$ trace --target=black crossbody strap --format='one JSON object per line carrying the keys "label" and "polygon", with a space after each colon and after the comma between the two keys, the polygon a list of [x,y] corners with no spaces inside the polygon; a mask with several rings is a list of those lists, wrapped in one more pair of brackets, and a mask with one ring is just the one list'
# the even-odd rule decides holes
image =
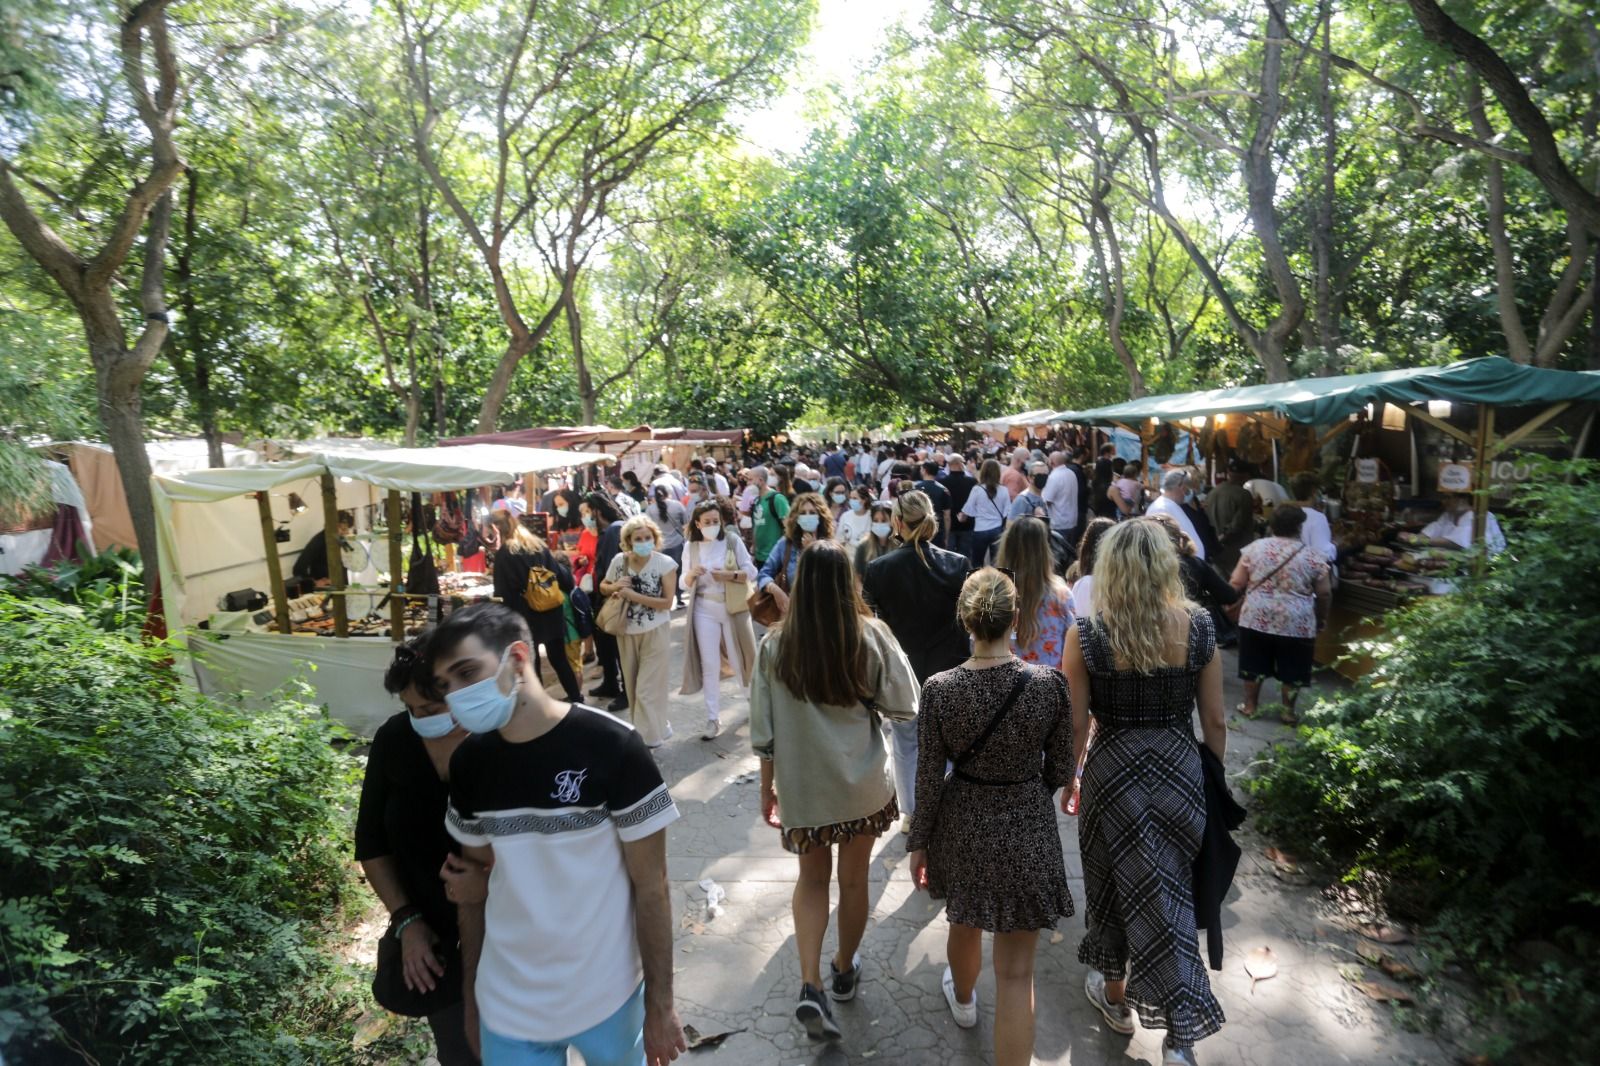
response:
{"label": "black crossbody strap", "polygon": [[988,723],[984,730],[964,752],[953,760],[953,768],[958,770],[979,754],[996,729],[1009,712],[1031,679],[1028,671],[1024,668],[1014,683],[1004,702]]}

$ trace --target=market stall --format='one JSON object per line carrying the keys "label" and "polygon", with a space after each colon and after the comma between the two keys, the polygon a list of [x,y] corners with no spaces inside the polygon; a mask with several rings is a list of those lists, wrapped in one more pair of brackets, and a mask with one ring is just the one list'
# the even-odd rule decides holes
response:
{"label": "market stall", "polygon": [[[306,681],[333,714],[355,730],[368,733],[393,710],[382,691],[381,676],[392,654],[393,642],[438,615],[446,602],[460,603],[488,594],[482,576],[440,574],[441,591],[422,595],[406,589],[404,493],[453,493],[481,485],[510,483],[523,475],[600,462],[600,454],[476,444],[458,448],[333,448],[289,460],[233,469],[208,469],[151,478],[156,509],[162,603],[169,634],[184,639],[201,689],[264,696],[296,677]],[[285,591],[285,547],[320,528],[326,542],[342,548],[328,554],[328,587],[293,600]],[[341,536],[337,518],[342,511],[357,518],[349,535]],[[321,500],[320,515],[307,502]]]}
{"label": "market stall", "polygon": [[443,439],[440,446],[451,447],[474,444],[495,444],[604,453],[616,462],[618,471],[631,470],[642,476],[658,463],[684,470],[695,455],[707,455],[715,459],[738,459],[748,435],[745,429],[711,430],[641,426],[626,429],[603,426],[564,427],[539,427]]}
{"label": "market stall", "polygon": [[1273,477],[1307,468],[1329,473],[1321,458],[1343,434],[1353,432],[1349,448],[1339,447],[1333,470],[1342,490],[1330,510],[1343,573],[1328,629],[1319,642],[1319,661],[1338,661],[1353,640],[1382,633],[1381,616],[1406,597],[1445,593],[1463,558],[1421,543],[1420,531],[1438,509],[1438,493],[1470,493],[1473,504],[1472,544],[1484,542],[1492,498],[1504,495],[1529,468],[1510,459],[1512,451],[1536,448],[1552,455],[1588,456],[1594,447],[1592,429],[1600,391],[1600,375],[1533,368],[1497,356],[1446,365],[1149,397],[1085,411],[1060,413],[1055,421],[1117,427],[1137,434],[1147,452],[1179,427],[1201,436],[1209,474],[1216,458],[1248,442],[1257,457],[1270,454]]}

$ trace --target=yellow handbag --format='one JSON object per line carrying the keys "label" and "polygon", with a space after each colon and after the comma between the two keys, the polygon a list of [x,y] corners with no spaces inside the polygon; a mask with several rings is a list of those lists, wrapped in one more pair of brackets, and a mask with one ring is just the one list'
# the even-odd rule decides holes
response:
{"label": "yellow handbag", "polygon": [[[728,581],[723,584],[726,611],[731,615],[747,613],[749,609],[750,583],[746,581]],[[728,539],[726,551],[726,568],[730,571],[740,571],[737,561],[737,550],[734,540]]]}

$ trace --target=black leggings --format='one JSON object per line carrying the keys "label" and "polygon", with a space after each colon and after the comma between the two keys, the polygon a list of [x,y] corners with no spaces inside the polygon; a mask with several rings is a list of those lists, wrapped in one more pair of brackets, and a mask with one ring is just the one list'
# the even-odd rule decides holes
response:
{"label": "black leggings", "polygon": [[525,617],[529,623],[534,645],[534,658],[536,674],[542,679],[538,649],[538,644],[543,644],[549,652],[549,661],[568,701],[575,702],[582,700],[582,693],[578,678],[573,672],[565,654],[565,642],[566,628],[563,610],[557,609],[538,613],[526,612]]}
{"label": "black leggings", "polygon": [[[603,687],[621,692],[623,688],[620,669],[620,651],[616,638],[595,625],[593,633],[593,637],[597,659],[603,671]],[[596,597],[593,602],[594,612],[597,617],[605,601],[605,597]]]}

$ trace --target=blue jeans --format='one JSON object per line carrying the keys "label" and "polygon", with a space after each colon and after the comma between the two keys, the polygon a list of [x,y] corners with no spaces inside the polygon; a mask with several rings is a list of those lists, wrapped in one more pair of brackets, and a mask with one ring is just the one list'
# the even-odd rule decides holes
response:
{"label": "blue jeans", "polygon": [[915,811],[915,783],[918,754],[918,741],[917,720],[890,723],[893,760],[893,774],[898,806],[903,817],[910,817]]}
{"label": "blue jeans", "polygon": [[971,535],[969,555],[969,559],[974,569],[980,568],[986,565],[986,560],[990,550],[999,540],[1003,531],[1003,527],[997,527],[991,530],[983,531],[974,531]]}
{"label": "blue jeans", "polygon": [[545,1042],[524,1040],[495,1034],[485,1025],[480,1025],[483,1066],[566,1066],[568,1047],[576,1048],[582,1055],[587,1066],[644,1066],[643,1024],[644,1020],[644,989],[642,981],[630,998],[613,1015],[587,1031],[563,1040]]}

